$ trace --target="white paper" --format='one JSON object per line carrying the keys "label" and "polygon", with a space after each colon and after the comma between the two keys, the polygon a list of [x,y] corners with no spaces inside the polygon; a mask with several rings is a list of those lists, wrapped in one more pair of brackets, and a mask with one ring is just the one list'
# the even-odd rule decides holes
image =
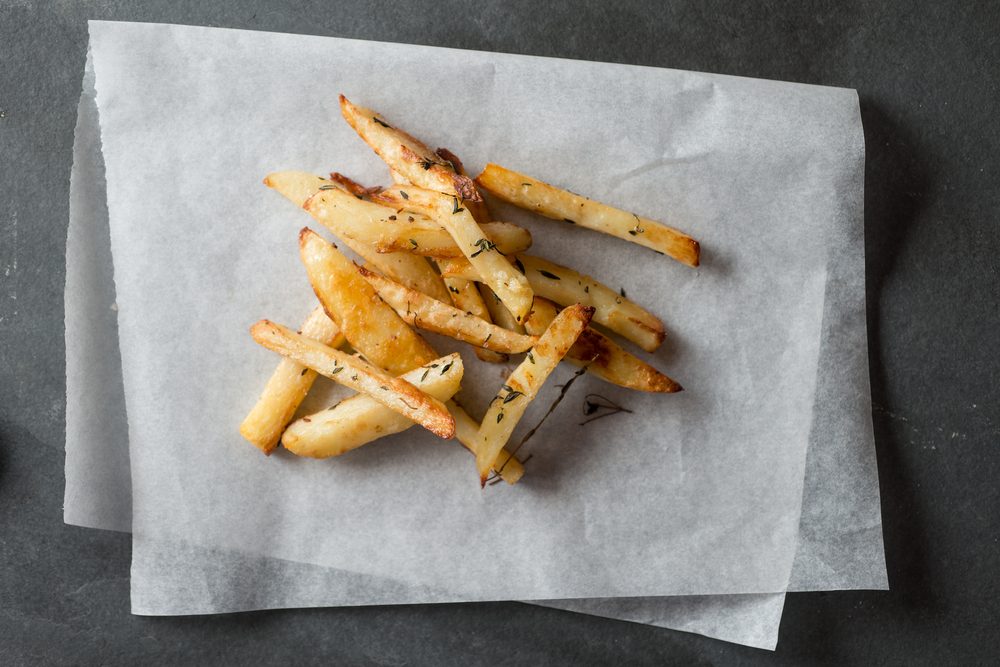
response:
{"label": "white paper", "polygon": [[[433,588],[456,600],[772,592],[786,589],[795,552],[828,263],[846,251],[828,237],[857,222],[857,169],[863,157],[854,92],[650,69],[473,53],[428,52],[396,44],[392,55],[380,44],[190,28],[163,33],[149,26],[93,24],[92,38],[105,161],[134,489],[133,532],[319,564]],[[678,396],[629,395],[599,387],[637,411],[636,419],[606,419],[580,430],[574,413],[559,412],[542,433],[525,484],[479,492],[467,453],[416,432],[322,465],[281,455],[262,462],[233,430],[275,359],[255,346],[244,331],[258,315],[289,323],[301,319],[312,299],[296,256],[294,234],[305,216],[258,185],[268,170],[298,166],[320,173],[334,165],[369,182],[384,177],[384,170],[336,115],[336,91],[348,92],[424,138],[458,149],[473,171],[491,159],[683,227],[704,243],[706,263],[696,272],[629,244],[595,244],[595,235],[533,220],[536,250],[622,286],[669,324],[671,341],[656,358],[690,390]],[[496,371],[468,363],[466,388],[480,408],[497,388]],[[427,96],[431,86],[455,83],[456,95]],[[528,419],[532,421],[555,390],[551,384]],[[586,378],[579,395],[598,386]]]}
{"label": "white paper", "polygon": [[[131,491],[125,409],[118,349],[104,176],[91,61],[88,57],[78,114],[71,179],[70,225],[67,245],[66,322],[67,364],[68,368],[65,521],[74,525],[128,531],[131,525]],[[137,538],[134,545],[132,580],[132,612],[144,615],[210,614],[272,608],[329,606],[345,586],[365,588],[370,604],[403,599],[398,586],[362,575],[300,563],[172,543],[162,544]],[[539,604],[566,609],[570,605],[587,605],[580,612],[686,631],[758,648],[775,648],[784,594],[557,601]],[[417,590],[414,600],[424,603]],[[94,395],[94,387],[105,389]]]}

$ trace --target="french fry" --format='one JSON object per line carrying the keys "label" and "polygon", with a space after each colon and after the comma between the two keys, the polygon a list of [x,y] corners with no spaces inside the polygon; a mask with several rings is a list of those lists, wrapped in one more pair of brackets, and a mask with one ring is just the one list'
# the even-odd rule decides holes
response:
{"label": "french fry", "polygon": [[[653,367],[623,349],[613,341],[594,329],[587,327],[581,334],[564,359],[575,365],[586,368],[588,372],[610,383],[627,388],[641,391],[665,393],[673,393],[683,390],[679,384]],[[541,335],[557,315],[558,307],[546,299],[536,296],[530,313],[525,323],[525,329],[531,335]]]}
{"label": "french fry", "polygon": [[[456,308],[490,322],[493,321],[475,282],[455,278],[443,279],[449,292],[449,296]],[[485,201],[475,202],[467,199],[466,203],[475,220],[481,225],[490,222],[491,218]],[[480,360],[490,363],[506,363],[509,359],[508,355],[479,347],[473,346],[474,352]],[[466,175],[461,160],[447,149],[438,149],[437,154],[447,160],[459,174]],[[397,171],[391,170],[393,182],[402,185],[412,185]],[[394,205],[404,210],[408,203],[399,196],[399,189],[390,189],[390,193],[395,194],[397,198]]]}
{"label": "french fry", "polygon": [[[393,309],[382,301],[368,282],[360,275],[356,266],[333,246],[311,230],[304,228],[300,234],[300,253],[313,289],[330,318],[340,327],[349,343],[372,363],[394,375],[400,375],[417,366],[428,363],[438,356],[427,342],[402,321]],[[393,335],[383,335],[382,331],[391,331]]]}
{"label": "french fry", "polygon": [[[514,261],[528,279],[536,295],[552,300],[561,305],[580,303],[595,307],[594,321],[635,343],[645,350],[651,352],[657,349],[665,337],[664,325],[658,318],[617,292],[587,275],[537,257],[523,254],[517,256]],[[457,277],[469,280],[479,280],[475,270],[469,263],[458,258],[438,262],[442,275],[446,278]]]}
{"label": "french fry", "polygon": [[697,241],[684,233],[660,223],[570,192],[495,164],[488,164],[485,169],[475,180],[476,184],[500,199],[555,220],[568,222],[629,241],[667,255],[689,266],[698,267],[700,259],[700,247]]}
{"label": "french fry", "polygon": [[503,255],[496,251],[495,245],[487,239],[471,214],[460,202],[458,198],[412,186],[398,186],[372,196],[375,202],[386,201],[386,193],[394,190],[413,207],[436,220],[447,230],[481,278],[497,295],[519,322],[526,316],[531,304],[532,291],[527,279],[517,271]]}
{"label": "french fry", "polygon": [[[282,359],[268,381],[257,402],[241,424],[240,431],[245,438],[268,455],[276,448],[283,431],[304,399],[316,378],[316,372],[288,359]],[[314,309],[303,324],[301,332],[304,336],[334,348],[340,347],[345,339],[339,328],[329,319],[321,306]]]}
{"label": "french fry", "polygon": [[[449,234],[435,221],[420,213],[405,210],[405,206],[391,207],[365,200],[381,192],[382,188],[368,188],[340,174],[332,174],[343,188],[320,185],[318,190],[304,201],[302,206],[318,221],[342,238],[366,244],[382,254],[400,252],[433,257],[460,257],[464,256]],[[531,246],[531,234],[525,228],[506,222],[491,222],[482,226],[483,232],[499,251],[505,253],[521,252]],[[304,172],[285,172],[267,177],[276,183],[283,178],[293,178],[322,180]]]}
{"label": "french fry", "polygon": [[[453,400],[445,403],[456,422],[456,439],[471,452],[475,453],[478,433],[480,426],[464,409]],[[505,448],[501,450],[494,464],[493,468],[501,478],[509,484],[515,484],[524,475],[524,466],[518,459]]]}
{"label": "french fry", "polygon": [[476,451],[476,461],[481,485],[484,485],[490,469],[496,465],[497,458],[529,404],[535,397],[546,379],[559,363],[589,323],[594,311],[591,307],[576,304],[565,309],[556,317],[521,364],[514,370],[491,403],[479,429]]}
{"label": "french fry", "polygon": [[383,160],[394,171],[407,181],[421,187],[479,202],[481,197],[471,179],[457,172],[452,164],[431,150],[424,144],[405,132],[393,126],[371,109],[356,106],[341,94],[340,103],[342,115],[361,137]]}
{"label": "french fry", "polygon": [[[336,200],[344,205],[356,203],[359,208],[350,208],[347,216],[330,217],[326,220],[320,220],[315,214],[320,211],[319,204],[314,205],[313,217],[326,226],[335,234],[354,252],[397,281],[441,300],[447,300],[447,291],[441,279],[423,257],[405,253],[378,253],[372,245],[355,240],[341,224],[355,215],[366,212],[370,214],[376,209],[364,209],[360,205],[375,206],[350,195],[334,182],[305,172],[287,171],[269,174],[264,180],[265,185],[277,191],[301,208],[305,208],[312,198],[319,193],[326,194],[336,192],[343,196]],[[385,210],[379,207],[378,212]]]}
{"label": "french fry", "polygon": [[506,329],[523,334],[525,329],[514,317],[490,288],[484,284],[480,284],[479,290],[492,320],[500,326]]}
{"label": "french fry", "polygon": [[[359,272],[357,267],[332,246],[310,230],[304,229],[300,234],[300,248],[310,281],[327,313],[342,329],[349,343],[369,361],[386,371],[401,375],[417,367],[432,363],[437,356],[433,349],[400,318],[389,305],[382,300]],[[314,433],[301,419],[295,434],[301,439],[311,438],[313,447],[322,446],[322,430],[318,425]],[[317,424],[323,423],[318,412],[316,416]],[[510,467],[517,459],[512,457]]]}
{"label": "french fry", "polygon": [[[443,278],[444,282],[449,291],[452,302],[458,309],[491,323],[491,317],[484,301],[477,287],[477,283],[459,278]],[[480,347],[474,346],[474,351],[478,358],[489,363],[504,363],[509,360],[508,355]]]}
{"label": "french fry", "polygon": [[336,172],[330,172],[329,178],[357,198],[362,199],[367,199],[373,194],[381,191],[384,187],[378,186],[366,187],[343,174]]}
{"label": "french fry", "polygon": [[455,422],[441,401],[432,397],[417,389],[407,381],[394,377],[355,357],[298,334],[281,325],[263,319],[251,327],[251,334],[256,342],[269,349],[291,359],[353,390],[366,394],[382,405],[421,425],[439,437],[449,439],[455,436]]}
{"label": "french fry", "polygon": [[357,267],[361,274],[370,284],[381,299],[395,310],[396,314],[409,324],[487,349],[507,353],[519,353],[530,349],[536,342],[535,338],[510,331],[394,282],[363,267]]}
{"label": "french fry", "polygon": [[[414,425],[413,421],[389,409],[366,394],[357,394],[342,401],[330,409],[302,418],[288,427],[281,438],[282,445],[294,454],[314,458],[326,458],[340,455],[379,438],[404,431]],[[440,401],[447,401],[446,408],[453,414],[449,399],[459,390],[464,369],[460,354],[453,353],[427,365],[417,367],[400,377],[419,390]],[[459,421],[455,418],[456,435]]]}
{"label": "french fry", "polygon": [[[403,252],[434,258],[456,258],[465,256],[448,232],[436,223],[426,222],[390,222],[378,228],[374,228],[362,238],[354,237],[369,242],[380,253]],[[524,228],[507,222],[489,222],[480,226],[487,239],[492,243],[499,252],[506,254],[522,252],[531,246],[531,234]]]}

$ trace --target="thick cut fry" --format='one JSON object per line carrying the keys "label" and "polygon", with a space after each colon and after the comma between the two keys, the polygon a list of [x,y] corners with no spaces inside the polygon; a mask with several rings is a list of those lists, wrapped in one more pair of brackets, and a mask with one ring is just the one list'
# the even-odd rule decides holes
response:
{"label": "thick cut fry", "polygon": [[[484,301],[477,288],[477,283],[459,278],[443,278],[449,291],[452,302],[457,309],[491,323],[491,318]],[[478,358],[489,363],[504,363],[509,360],[508,355],[480,347],[474,346],[473,348]]]}
{"label": "thick cut fry", "polygon": [[[367,299],[343,302],[335,298],[328,298],[326,308],[333,312],[335,320],[345,320],[336,310],[340,303],[355,310],[355,317],[349,318],[353,327],[354,348],[368,359],[382,358],[383,362],[404,370],[396,372],[401,374],[418,366],[427,365],[437,356],[428,344],[424,347],[419,345],[399,347],[399,356],[386,357],[384,350],[393,348],[395,341],[408,338],[413,332],[408,325],[398,317],[388,317],[384,311],[390,308],[372,292]],[[316,450],[324,447],[336,448],[338,443],[329,441],[324,424],[324,411],[310,416],[310,421],[300,420],[296,422],[295,435],[298,441]],[[513,485],[525,471],[519,460],[505,450],[497,458],[508,462],[499,472],[504,479]],[[461,442],[467,447],[471,448],[468,428],[464,428],[466,434]],[[458,414],[450,405],[448,411]],[[363,280],[355,271],[354,277]],[[472,420],[465,414],[465,421]],[[365,283],[366,290],[372,289]],[[352,265],[349,270],[356,271]]]}
{"label": "thick cut fry", "polygon": [[[630,300],[589,276],[537,257],[528,255],[518,255],[514,261],[528,279],[536,295],[552,300],[561,305],[580,303],[595,307],[594,321],[634,342],[646,351],[656,351],[665,337],[664,325],[659,319]],[[478,280],[475,269],[467,262],[457,259],[438,262],[441,272],[445,278],[457,277],[472,280]]]}
{"label": "thick cut fry", "polygon": [[[581,334],[564,359],[578,366],[586,368],[588,372],[610,383],[627,388],[643,391],[665,393],[673,393],[683,390],[678,383],[620,347],[614,341],[588,326]],[[525,323],[525,328],[530,335],[541,335],[557,315],[558,307],[546,299],[536,296],[530,313]]]}
{"label": "thick cut fry", "polygon": [[[443,279],[452,302],[458,309],[490,322],[492,321],[488,310],[474,282],[456,278]],[[467,199],[466,204],[479,225],[490,222],[491,218],[485,201],[474,202]],[[509,359],[508,355],[483,348],[474,346],[474,352],[480,360],[490,363],[506,363]],[[438,149],[437,153],[450,162],[459,174],[466,175],[461,162],[455,155],[446,149]],[[395,194],[398,199],[394,205],[404,211],[408,202],[399,195],[401,189],[390,189],[389,194]],[[402,185],[412,185],[397,171],[391,170],[393,182]],[[365,188],[366,196],[370,196],[375,190]]]}
{"label": "thick cut fry", "polygon": [[[318,458],[337,456],[379,438],[404,431],[414,425],[413,421],[389,409],[366,394],[357,394],[342,401],[330,409],[302,418],[288,427],[280,440],[284,447],[297,455]],[[464,369],[461,357],[455,352],[425,366],[418,367],[400,377],[421,391],[441,401],[447,401],[459,390]],[[456,418],[456,435],[458,432],[458,422]],[[450,402],[445,406],[451,411]]]}
{"label": "thick cut fry", "polygon": [[[524,319],[530,307],[533,294],[528,282],[495,247],[487,238],[469,211],[463,207],[458,198],[411,186],[392,188],[419,211],[435,219],[447,230],[481,278],[497,295],[519,322]],[[383,201],[384,192],[373,196],[374,201]]]}
{"label": "thick cut fry", "polygon": [[454,166],[424,144],[405,132],[391,125],[374,111],[355,105],[341,94],[340,103],[343,116],[361,137],[387,164],[394,171],[401,175],[405,180],[418,186],[476,201],[482,200],[471,179],[456,172]]}
{"label": "thick cut fry", "polygon": [[[445,403],[456,422],[456,439],[471,452],[475,453],[478,433],[480,426],[464,409],[453,400]],[[524,474],[524,465],[505,448],[501,450],[494,464],[493,469],[501,478],[509,484],[515,484]]]}
{"label": "thick cut fry", "polygon": [[[404,252],[434,258],[456,258],[465,256],[448,232],[436,223],[426,222],[400,222],[396,223],[391,222],[372,229],[363,240],[374,246],[379,253]],[[481,225],[482,231],[498,252],[506,254],[522,252],[531,246],[532,239],[529,231],[512,223],[500,222],[491,222]]]}
{"label": "thick cut fry", "polygon": [[665,254],[689,266],[698,267],[700,257],[700,247],[697,241],[684,233],[655,221],[637,215],[590,199],[494,164],[488,164],[483,172],[476,179],[477,184],[495,196],[522,208],[534,211],[546,217],[575,224],[632,242]]}
{"label": "thick cut fry", "polygon": [[554,320],[522,363],[514,370],[490,405],[479,430],[476,450],[478,471],[481,485],[485,483],[489,472],[530,402],[537,394],[544,382],[589,323],[594,312],[593,308],[577,304],[564,309]]}
{"label": "thick cut fry", "polygon": [[[259,399],[240,426],[242,436],[269,455],[277,446],[284,428],[291,420],[316,378],[316,372],[288,359],[282,359],[268,381]],[[343,344],[345,337],[319,306],[311,313],[302,326],[301,335],[334,348]]]}
{"label": "thick cut fry", "polygon": [[409,324],[484,348],[506,353],[524,352],[535,344],[536,338],[510,331],[394,282],[363,267],[357,267],[361,274],[371,285],[382,300],[394,309],[399,316]]}
{"label": "thick cut fry", "polygon": [[[372,245],[355,240],[340,223],[350,216],[343,216],[322,220],[317,217],[318,203],[315,211],[310,211],[314,218],[325,225],[335,234],[354,252],[397,281],[441,300],[447,300],[447,292],[441,279],[423,257],[405,253],[378,253]],[[264,180],[265,185],[276,190],[298,206],[304,208],[316,194],[337,192],[344,196],[339,201],[372,207],[376,205],[359,200],[348,194],[332,181],[304,172],[287,171],[269,174]],[[351,208],[348,213],[355,214],[362,212],[361,208]],[[385,210],[378,206],[379,211]]]}
{"label": "thick cut fry", "polygon": [[[306,227],[300,234],[300,253],[314,291],[330,317],[340,327],[349,343],[372,363],[390,373],[398,375],[429,362],[438,356],[427,342],[402,321],[392,308],[382,301],[371,286],[359,273],[357,267],[332,245]],[[383,331],[391,331],[392,335],[383,335]]]}
{"label": "thick cut fry", "polygon": [[353,356],[307,338],[273,322],[262,320],[251,327],[251,336],[261,345],[316,371],[340,384],[368,395],[386,407],[421,425],[440,437],[447,439],[454,437],[455,431],[454,420],[442,402],[422,392],[406,381],[392,376]]}
{"label": "thick cut fry", "polygon": [[492,320],[500,326],[515,332],[523,334],[525,329],[514,317],[490,288],[482,283],[479,287],[481,295]]}

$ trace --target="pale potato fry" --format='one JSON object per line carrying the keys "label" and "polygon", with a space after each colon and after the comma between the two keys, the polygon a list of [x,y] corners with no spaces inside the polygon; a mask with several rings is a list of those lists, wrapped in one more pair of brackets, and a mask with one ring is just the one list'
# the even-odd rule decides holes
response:
{"label": "pale potato fry", "polygon": [[[300,234],[300,253],[314,291],[330,317],[342,330],[348,342],[373,364],[395,375],[404,373],[419,365],[427,364],[438,356],[427,342],[402,321],[393,309],[382,301],[368,282],[360,275],[356,266],[332,245],[306,227]],[[383,331],[391,331],[393,335],[384,335]]]}
{"label": "pale potato fry", "polygon": [[[313,458],[324,458],[341,455],[376,439],[403,431],[414,425],[413,421],[389,409],[366,394],[357,394],[342,401],[330,409],[305,417],[290,425],[281,437],[282,446],[295,454]],[[441,401],[449,401],[445,407],[453,414],[449,399],[460,389],[464,368],[460,354],[453,353],[427,365],[418,367],[400,377],[421,391]],[[456,435],[458,432],[458,422],[456,418]]]}
{"label": "pale potato fry", "polygon": [[406,287],[363,267],[357,267],[361,274],[371,285],[382,300],[395,310],[396,314],[409,324],[484,348],[506,353],[517,353],[526,351],[536,343],[536,338],[510,331]]}
{"label": "pale potato fry", "polygon": [[[464,409],[453,400],[445,402],[456,423],[456,439],[471,452],[475,453],[475,448],[477,444],[477,437],[480,426]],[[509,484],[515,484],[524,475],[524,465],[504,447],[496,458],[493,468],[501,478]]]}
{"label": "pale potato fry", "polygon": [[[397,281],[441,300],[447,300],[447,291],[440,277],[424,258],[407,253],[378,253],[372,245],[354,240],[338,223],[350,219],[348,215],[326,220],[317,220],[330,228],[351,250]],[[345,204],[357,203],[359,208],[349,208],[350,212],[355,214],[366,211],[360,205],[375,206],[350,195],[334,182],[305,172],[288,171],[269,174],[264,180],[265,185],[277,191],[301,208],[305,208],[313,196],[319,193],[340,193],[344,196],[339,200]],[[316,218],[316,211],[309,212]]]}
{"label": "pale potato fry", "polygon": [[[240,431],[244,438],[269,455],[276,447],[281,438],[283,430],[290,421],[315,380],[316,372],[288,359],[282,359],[268,381],[257,402],[241,424]],[[334,348],[340,347],[346,338],[319,305],[306,319],[301,330],[302,335]]]}
{"label": "pale potato fry", "polygon": [[[379,298],[372,288],[361,276],[354,265],[315,234],[304,230],[302,235],[309,241],[304,246],[310,248],[310,257],[305,261],[312,283],[315,274],[314,290],[318,284],[326,299],[320,298],[328,314],[351,330],[347,340],[360,354],[385,370],[402,374],[418,366],[430,364],[438,354],[393,312],[392,308]],[[297,421],[296,434],[300,441],[308,441],[313,448],[337,446],[325,440],[323,427],[323,411],[310,416],[311,422]],[[499,458],[510,459],[501,475],[510,483],[515,483],[520,476],[516,472],[521,463],[508,452],[502,452]],[[340,312],[340,308],[346,309],[346,316]]]}
{"label": "pale potato fry", "polygon": [[[475,282],[455,278],[443,279],[452,302],[459,309],[489,322],[493,321]],[[474,352],[480,360],[490,363],[506,363],[509,359],[508,355],[473,345]],[[491,218],[485,201],[474,202],[470,200],[465,202],[477,222],[481,224],[490,222]],[[449,161],[458,173],[466,175],[461,161],[452,153],[444,149],[438,149],[437,153]],[[407,202],[399,195],[400,189],[390,189],[388,193],[396,195],[394,206],[405,211]],[[393,182],[402,185],[412,185],[397,171],[391,170]],[[374,190],[366,189],[366,196],[372,194]]]}
{"label": "pale potato fry", "polygon": [[[390,222],[372,230],[364,240],[374,246],[379,253],[402,252],[434,258],[456,258],[465,256],[448,232],[435,222]],[[494,245],[497,251],[506,254],[522,252],[531,246],[531,234],[524,228],[507,222],[489,222],[480,226],[487,239]]]}
{"label": "pale potato fry", "polygon": [[356,197],[360,199],[367,199],[373,194],[381,191],[384,187],[378,186],[366,187],[343,174],[336,172],[330,172],[329,178]]}
{"label": "pale potato fry", "polygon": [[455,422],[441,401],[422,392],[406,381],[392,376],[353,356],[302,336],[281,325],[263,319],[251,327],[251,336],[261,345],[293,360],[351,389],[368,395],[386,407],[421,425],[439,437],[449,439],[455,435]]}
{"label": "pale potato fry", "polygon": [[[561,305],[580,303],[595,307],[594,321],[635,343],[645,350],[651,352],[657,349],[665,337],[664,325],[658,318],[617,292],[587,275],[537,257],[523,254],[515,257],[514,262],[529,280],[536,295],[552,300]],[[439,265],[442,275],[446,278],[456,277],[479,281],[475,270],[469,263],[461,259],[440,260]]]}
{"label": "pale potato fry", "polygon": [[[419,211],[437,220],[449,233],[485,283],[492,289],[508,308],[519,322],[526,316],[531,304],[532,291],[528,282],[495,247],[487,238],[469,211],[462,206],[458,198],[412,186],[398,186],[393,189]],[[372,196],[375,202],[383,201],[387,191]]]}
{"label": "pale potato fry", "polygon": [[[613,341],[594,329],[587,327],[581,334],[564,359],[575,365],[586,368],[588,372],[610,383],[627,388],[648,392],[671,393],[681,391],[682,387],[676,382],[653,367],[623,349]],[[525,329],[531,335],[541,335],[558,313],[557,305],[546,299],[536,296],[530,313],[525,323]]]}
{"label": "pale potato fry", "polygon": [[340,103],[343,116],[361,137],[383,160],[395,172],[401,175],[405,180],[418,186],[458,196],[462,199],[478,201],[481,197],[471,179],[457,172],[452,164],[431,150],[424,144],[405,132],[392,126],[372,110],[356,106],[341,94]]}
{"label": "pale potato fry", "polygon": [[[491,323],[491,318],[475,282],[457,278],[444,278],[444,282],[449,291],[452,302],[458,309]],[[509,360],[508,355],[473,345],[473,350],[480,360],[490,363],[504,363]]]}
{"label": "pale potato fry", "polygon": [[700,259],[700,247],[697,241],[684,233],[655,221],[610,206],[553,186],[541,181],[494,164],[488,164],[483,172],[475,179],[476,183],[490,193],[505,201],[555,220],[564,221],[604,233],[663,253],[689,266],[698,267]]}
{"label": "pale potato fry", "polygon": [[[420,213],[407,210],[401,205],[392,207],[365,200],[381,192],[382,188],[368,188],[340,174],[332,174],[343,188],[320,184],[318,190],[304,201],[302,207],[320,222],[343,239],[364,243],[382,254],[400,252],[433,257],[460,257],[464,256],[448,232],[437,222]],[[484,233],[500,252],[509,253],[521,252],[531,246],[530,231],[511,223],[491,222],[482,227]],[[324,181],[304,172],[285,172],[269,176],[266,182],[279,183],[284,180]]]}
{"label": "pale potato fry", "polygon": [[506,329],[523,334],[525,329],[514,317],[490,288],[484,284],[480,284],[479,289],[483,300],[493,322]]}
{"label": "pale potato fry", "polygon": [[514,370],[490,405],[480,427],[476,446],[477,466],[481,485],[485,484],[489,472],[530,402],[534,399],[544,382],[589,323],[594,311],[591,307],[576,304],[565,309],[557,316],[522,363]]}

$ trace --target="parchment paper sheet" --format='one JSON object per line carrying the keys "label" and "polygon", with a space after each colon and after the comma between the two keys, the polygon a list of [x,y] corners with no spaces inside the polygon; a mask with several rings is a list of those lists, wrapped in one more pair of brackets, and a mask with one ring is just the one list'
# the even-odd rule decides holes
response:
{"label": "parchment paper sheet", "polygon": [[[122,25],[112,30],[97,22],[91,34],[105,163],[133,479],[133,533],[320,564],[445,591],[455,600],[470,600],[772,592],[787,588],[796,544],[828,262],[846,249],[828,242],[828,234],[855,219],[856,175],[862,152],[853,92],[618,66],[446,51],[246,32]],[[668,321],[672,341],[657,356],[690,390],[668,398],[599,388],[635,409],[636,418],[606,419],[581,430],[576,412],[559,411],[543,431],[527,483],[483,493],[471,479],[468,452],[419,432],[360,450],[331,466],[283,455],[262,463],[233,430],[275,359],[255,346],[244,331],[259,312],[284,323],[301,320],[312,302],[295,250],[294,231],[306,217],[258,185],[262,173],[296,165],[321,173],[333,161],[369,183],[386,174],[337,115],[334,90],[353,94],[436,144],[443,125],[473,171],[491,158],[670,222],[678,219],[708,249],[704,266],[695,272],[630,244],[595,243],[594,235],[534,221],[535,250],[627,286],[632,296]],[[465,399],[477,412],[501,384],[496,367],[468,363]],[[569,371],[558,372],[526,418],[533,422]],[[429,96],[428,89],[443,82],[460,82],[457,95]],[[585,378],[579,394],[599,389],[597,380]],[[498,206],[499,217],[525,218]]]}
{"label": "parchment paper sheet", "polygon": [[[78,113],[71,184],[70,226],[67,246],[66,335],[68,369],[65,522],[75,525],[123,531],[131,529],[131,486],[128,468],[127,422],[120,369],[105,188],[92,65],[88,59]],[[132,613],[152,615],[207,614],[271,608],[327,606],[344,596],[338,593],[344,586],[365,587],[373,605],[383,599],[402,600],[398,586],[362,575],[278,559],[137,539],[134,545]],[[578,611],[691,632],[759,648],[775,648],[784,595],[699,596],[605,600],[552,601],[544,606],[588,605]]]}
{"label": "parchment paper sheet", "polygon": [[[876,522],[877,520],[877,510],[876,512]],[[861,323],[862,325],[863,328],[863,319]],[[630,294],[631,292],[631,287],[630,289]],[[864,384],[866,385],[866,381]],[[595,273],[597,273],[596,270]],[[862,348],[863,350],[863,345]],[[869,429],[870,431],[870,426]],[[863,338],[862,339],[863,341]]]}

